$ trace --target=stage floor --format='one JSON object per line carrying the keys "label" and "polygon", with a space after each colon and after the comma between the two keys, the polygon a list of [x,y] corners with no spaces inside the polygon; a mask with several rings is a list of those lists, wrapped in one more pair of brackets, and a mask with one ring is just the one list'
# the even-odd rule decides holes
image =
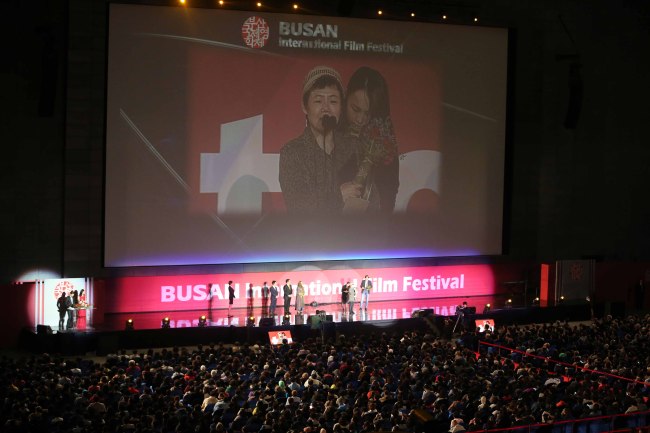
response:
{"label": "stage floor", "polygon": [[227,308],[214,308],[210,310],[195,310],[160,312],[106,314],[102,321],[95,318],[94,323],[78,323],[76,328],[64,332],[84,332],[124,330],[126,321],[132,318],[134,329],[160,329],[163,318],[169,317],[169,328],[183,328],[198,327],[201,315],[206,317],[206,327],[232,327],[259,326],[260,320],[269,317],[273,319],[273,324],[289,326],[307,324],[310,316],[314,316],[323,311],[333,323],[381,321],[412,318],[415,311],[422,310],[432,310],[436,316],[454,316],[457,307],[467,300],[468,306],[476,307],[476,313],[482,313],[485,305],[490,303],[493,308],[504,307],[506,300],[500,297],[489,296],[489,297],[458,298],[454,297],[446,298],[375,302],[370,301],[367,310],[361,310],[359,302],[354,303],[353,314],[349,313],[349,306],[344,310],[341,304],[320,304],[316,306],[306,305],[301,315],[291,305],[289,317],[283,317],[283,306],[279,303],[274,312],[270,312],[255,304],[250,308],[232,309],[230,318]]}
{"label": "stage floor", "polygon": [[[474,330],[489,319],[495,329],[516,324],[547,323],[558,320],[567,321],[585,321],[594,315],[589,304],[568,304],[551,307],[528,306],[513,304],[505,304],[506,299],[490,297],[475,298],[450,298],[433,300],[378,302],[370,304],[367,311],[359,311],[359,305],[355,303],[354,314],[344,311],[339,304],[307,306],[301,314],[281,315],[282,309],[278,308],[270,321],[263,321],[267,316],[261,308],[232,310],[232,317],[228,317],[228,309],[223,309],[148,313],[118,314],[105,315],[103,322],[93,326],[81,321],[77,322],[78,327],[62,331],[44,329],[21,332],[20,347],[36,352],[71,354],[81,354],[93,351],[99,354],[116,353],[120,350],[193,345],[215,343],[268,343],[272,333],[290,329],[294,342],[309,339],[329,340],[342,335],[371,336],[381,332],[400,333],[419,330],[449,339],[456,330]],[[468,313],[461,317],[455,314],[456,308],[466,300],[469,307],[476,307],[476,314]],[[163,317],[169,317],[169,328],[161,327]],[[491,310],[483,315],[483,308],[487,303],[491,303]],[[133,326],[129,330],[124,324],[129,319],[133,319]],[[199,318],[203,314],[206,319],[205,325],[200,327]],[[423,309],[423,314],[413,314]]]}

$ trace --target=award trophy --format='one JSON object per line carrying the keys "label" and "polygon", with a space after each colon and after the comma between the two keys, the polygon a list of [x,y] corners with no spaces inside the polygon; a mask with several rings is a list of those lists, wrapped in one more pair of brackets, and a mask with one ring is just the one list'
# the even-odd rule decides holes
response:
{"label": "award trophy", "polygon": [[362,186],[362,193],[360,197],[353,197],[346,199],[343,209],[343,214],[352,214],[365,212],[370,204],[370,199],[374,185],[372,179],[373,169],[378,166],[389,165],[397,155],[397,145],[392,123],[389,117],[384,118],[374,118],[356,134],[353,129],[352,135],[357,135],[361,143],[360,160],[357,172],[353,182]]}

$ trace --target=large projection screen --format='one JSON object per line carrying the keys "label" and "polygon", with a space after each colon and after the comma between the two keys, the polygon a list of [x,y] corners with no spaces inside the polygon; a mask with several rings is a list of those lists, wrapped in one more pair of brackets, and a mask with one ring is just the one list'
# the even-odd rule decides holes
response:
{"label": "large projection screen", "polygon": [[[111,267],[485,255],[502,253],[502,228],[507,68],[507,29],[220,10],[110,4],[107,97],[105,205],[105,265]],[[330,83],[314,89],[306,76],[318,66],[309,78],[340,76],[340,86]],[[353,195],[368,193],[351,210],[341,191],[355,184]],[[363,88],[352,86],[352,76],[362,76]],[[334,139],[319,142],[318,131]],[[325,124],[325,114],[338,122]],[[377,86],[377,74],[386,86]]]}

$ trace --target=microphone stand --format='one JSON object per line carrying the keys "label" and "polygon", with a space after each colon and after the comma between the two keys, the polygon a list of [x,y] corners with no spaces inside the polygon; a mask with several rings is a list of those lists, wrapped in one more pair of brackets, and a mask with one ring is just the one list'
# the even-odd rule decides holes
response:
{"label": "microphone stand", "polygon": [[213,319],[212,312],[213,301],[212,290],[212,286],[210,283],[209,287],[208,302],[208,323],[211,324]]}

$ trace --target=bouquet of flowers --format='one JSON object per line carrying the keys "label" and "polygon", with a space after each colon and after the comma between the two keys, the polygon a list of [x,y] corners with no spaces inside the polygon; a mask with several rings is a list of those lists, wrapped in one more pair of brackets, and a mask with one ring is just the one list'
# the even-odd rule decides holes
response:
{"label": "bouquet of flowers", "polygon": [[365,185],[370,174],[373,166],[390,165],[397,156],[398,152],[397,144],[393,127],[390,117],[384,118],[374,118],[366,125],[361,130],[359,136],[361,143],[361,160],[355,180],[357,184]]}

